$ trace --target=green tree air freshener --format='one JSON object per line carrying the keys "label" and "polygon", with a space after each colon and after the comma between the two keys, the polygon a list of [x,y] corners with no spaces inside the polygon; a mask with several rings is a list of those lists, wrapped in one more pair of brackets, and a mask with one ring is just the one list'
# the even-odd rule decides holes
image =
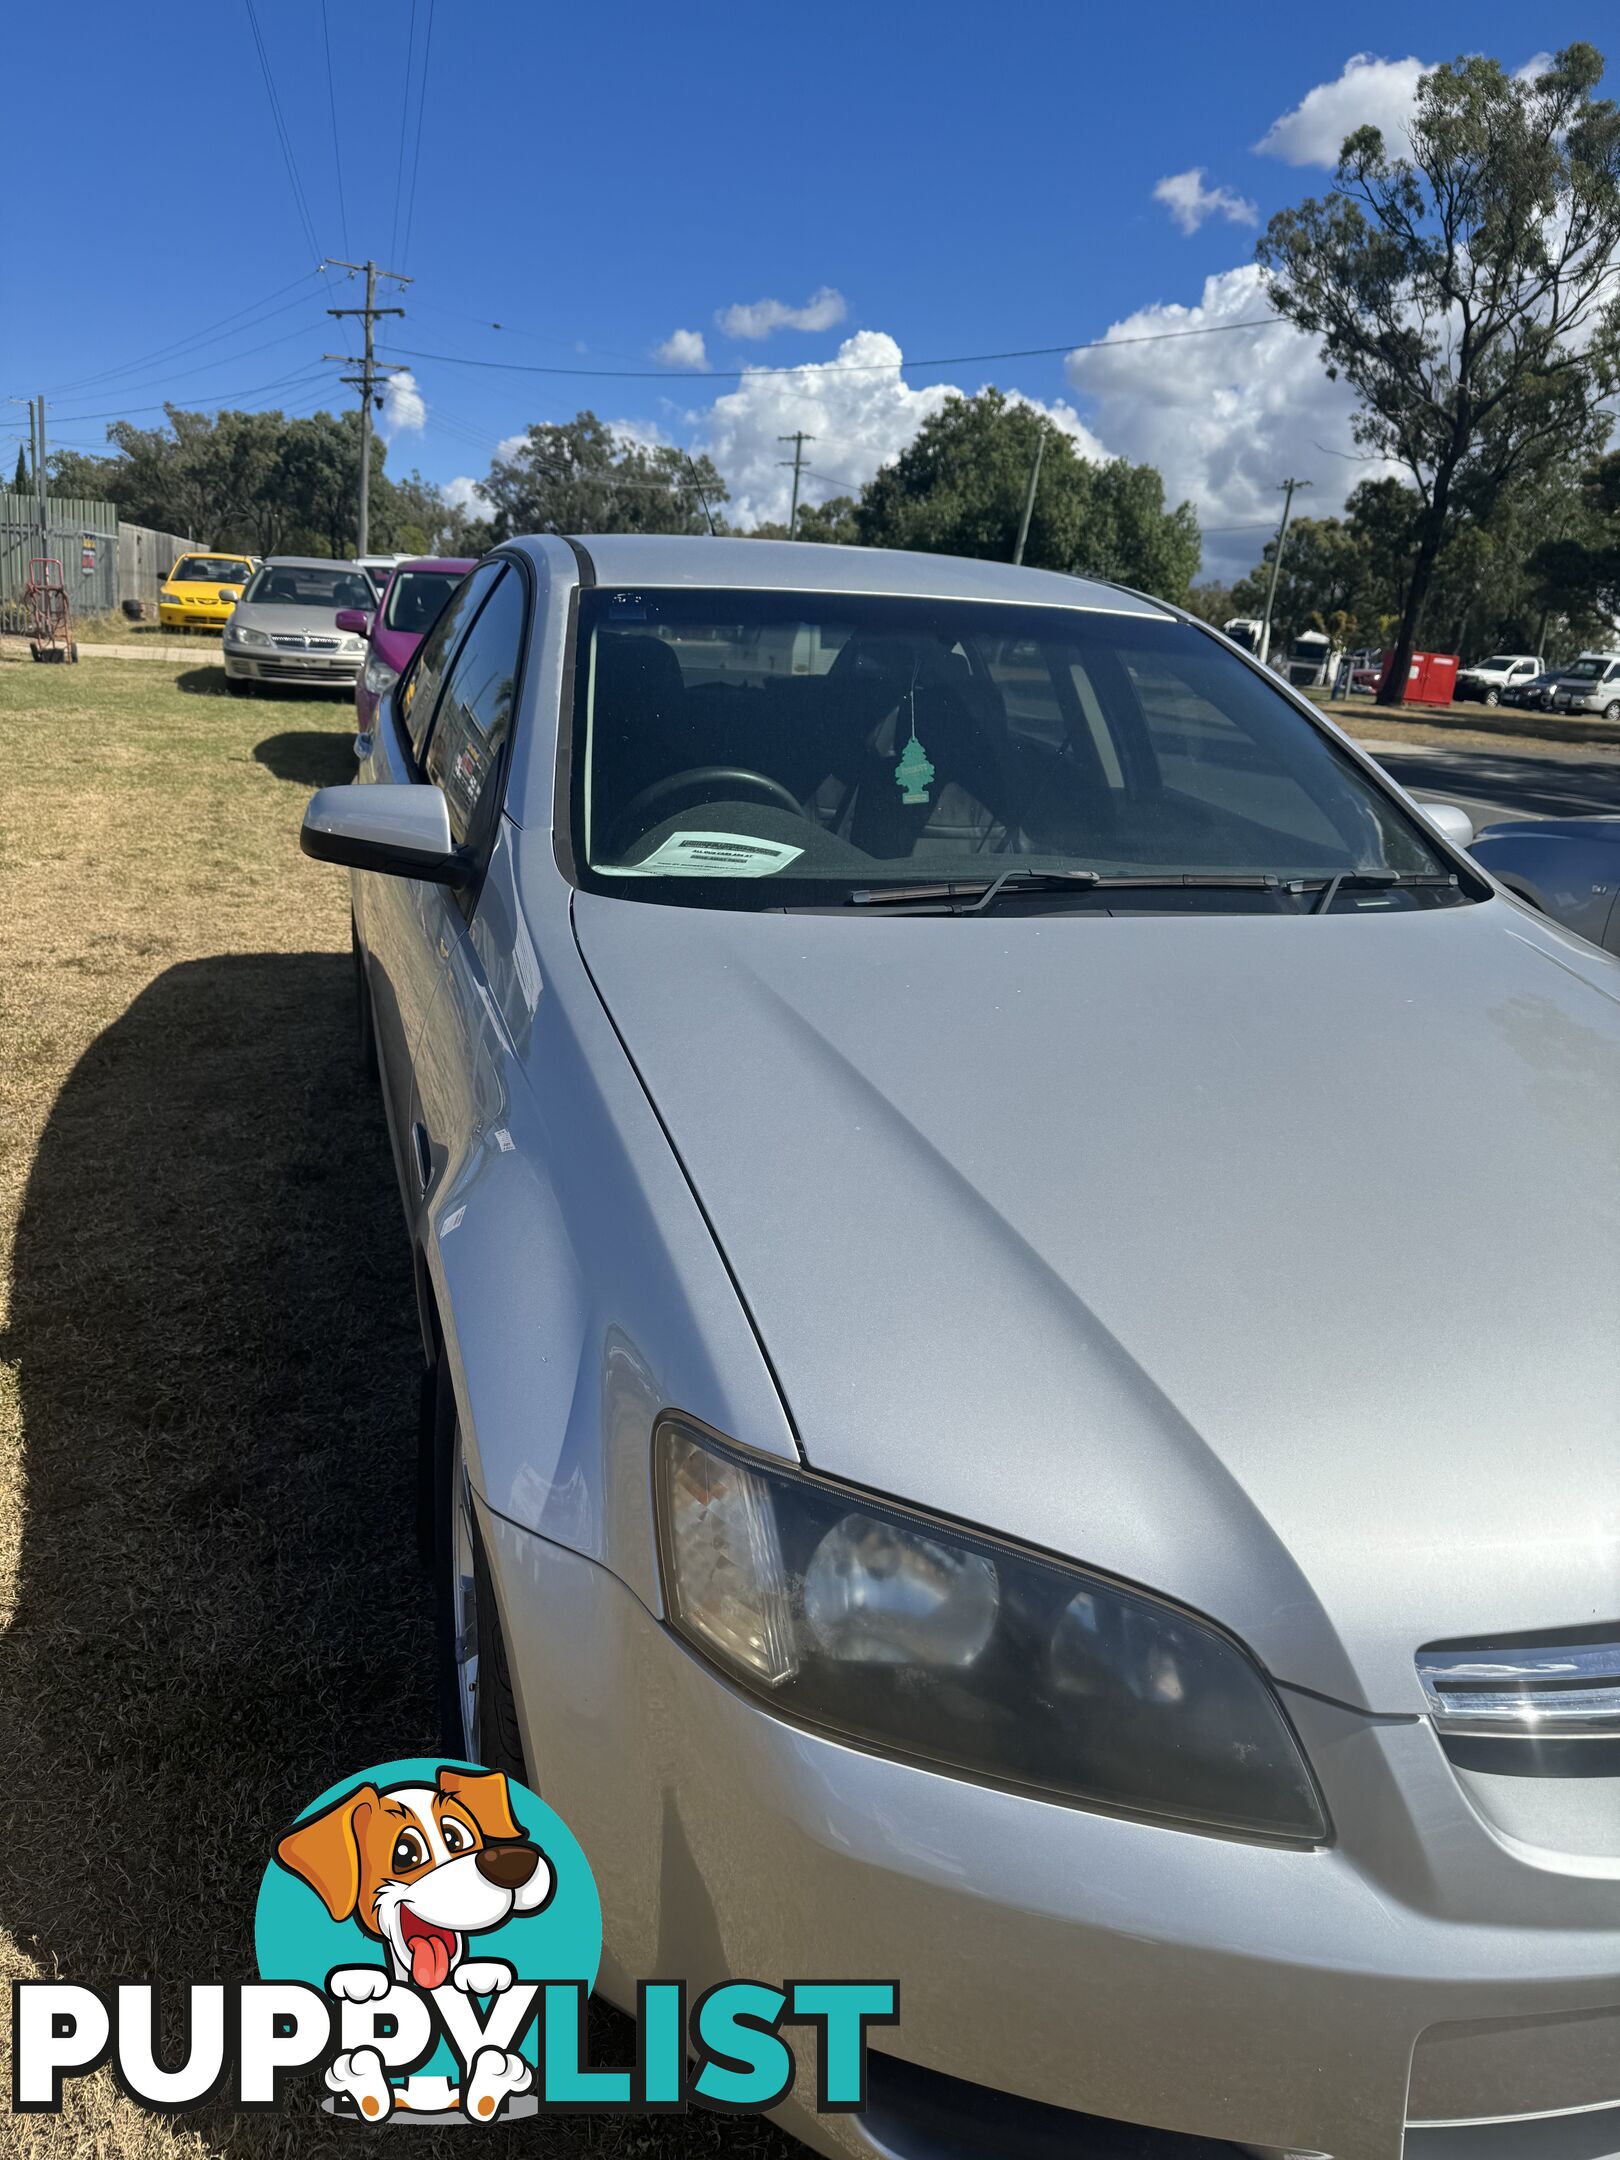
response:
{"label": "green tree air freshener", "polygon": [[907,805],[922,805],[928,803],[930,786],[935,776],[935,768],[917,737],[915,710],[916,671],[915,667],[908,693],[910,725],[909,739],[896,763],[895,779],[902,792],[902,802]]}

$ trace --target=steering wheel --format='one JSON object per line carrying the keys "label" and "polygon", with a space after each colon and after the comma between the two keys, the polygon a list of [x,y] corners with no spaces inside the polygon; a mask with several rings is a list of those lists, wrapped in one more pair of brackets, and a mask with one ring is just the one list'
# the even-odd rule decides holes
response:
{"label": "steering wheel", "polygon": [[691,768],[666,776],[641,790],[622,811],[613,824],[609,854],[621,856],[626,846],[662,819],[645,814],[674,797],[694,792],[706,800],[733,793],[748,793],[802,818],[804,808],[783,783],[765,774],[739,766],[715,764]]}

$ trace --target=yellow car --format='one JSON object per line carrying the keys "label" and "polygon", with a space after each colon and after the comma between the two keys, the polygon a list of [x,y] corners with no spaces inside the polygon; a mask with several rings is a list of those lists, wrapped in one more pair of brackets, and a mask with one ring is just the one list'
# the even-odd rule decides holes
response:
{"label": "yellow car", "polygon": [[190,553],[179,556],[164,581],[160,592],[159,619],[164,627],[200,626],[218,628],[227,621],[258,563],[254,558],[230,554]]}

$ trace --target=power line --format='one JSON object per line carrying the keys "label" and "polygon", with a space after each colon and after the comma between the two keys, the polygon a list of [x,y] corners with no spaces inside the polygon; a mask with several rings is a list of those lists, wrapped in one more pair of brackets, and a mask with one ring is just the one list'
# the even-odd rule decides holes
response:
{"label": "power line", "polygon": [[296,165],[289,134],[275,85],[268,55],[253,0],[244,1],[274,123],[282,151],[296,207],[311,254],[319,261],[321,253]]}
{"label": "power line", "polygon": [[[126,394],[133,396],[146,389],[159,387],[160,383],[183,381],[200,373],[210,373],[222,366],[228,366],[239,360],[310,335],[310,326],[302,324],[293,330],[234,352],[218,355],[191,368],[168,372],[148,383],[135,383],[128,386]],[[69,413],[64,416],[71,421],[97,416],[80,413]],[[112,390],[104,388],[93,394],[113,394]]]}
{"label": "power line", "polygon": [[813,362],[778,368],[759,366],[732,370],[692,369],[610,369],[550,366],[477,358],[396,347],[397,356],[489,370],[562,377],[602,379],[739,381],[752,376],[768,376],[779,379],[804,374],[824,376],[836,373],[902,373],[1026,358],[1046,357],[1274,326],[1278,318],[1268,316],[1160,332],[1075,341],[1041,347],[869,363]]}
{"label": "power line", "polygon": [[344,247],[349,245],[346,222],[346,211],[339,134],[335,101],[335,91],[329,32],[328,0],[322,0],[322,25],[333,151],[340,213],[340,228]]}
{"label": "power line", "polygon": [[[229,328],[252,327],[303,303],[304,295],[300,295],[278,307],[270,308],[269,303],[320,274],[312,269],[301,274],[296,279],[197,332],[187,334],[137,358],[122,362],[59,386],[46,394],[55,397],[66,397],[78,390],[88,389],[121,376],[137,372],[146,365],[204,345]],[[245,322],[240,318],[252,316],[253,322]]]}
{"label": "power line", "polygon": [[[307,368],[263,385],[229,393],[214,392],[198,401],[199,406],[214,405],[221,409],[231,398],[249,398],[325,377],[323,368]],[[79,413],[67,416],[69,424],[78,425],[101,419],[125,419],[137,414],[166,411],[175,400],[169,399],[154,403],[137,406],[123,406],[96,413]]]}
{"label": "power line", "polygon": [[428,0],[421,81],[418,96],[416,135],[412,154],[411,173],[404,241],[400,259],[408,259],[414,218],[414,204],[420,165],[420,155],[426,92],[429,76],[434,16],[434,0]]}
{"label": "power line", "polygon": [[[417,0],[411,0],[411,7],[406,58],[404,87],[400,103],[399,143],[396,164],[396,184],[389,247],[390,254],[396,253],[404,164],[417,20]],[[361,552],[366,552],[362,541]]]}

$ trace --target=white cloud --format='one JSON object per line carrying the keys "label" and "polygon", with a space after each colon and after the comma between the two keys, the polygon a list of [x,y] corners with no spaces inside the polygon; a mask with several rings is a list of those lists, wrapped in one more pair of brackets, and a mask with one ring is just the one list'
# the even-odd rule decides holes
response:
{"label": "white cloud", "polygon": [[[791,472],[783,462],[791,447],[777,439],[800,428],[816,439],[806,445],[806,498],[819,501],[841,493],[854,493],[907,446],[927,418],[940,410],[952,392],[946,385],[911,387],[901,372],[902,348],[887,334],[863,330],[844,340],[834,362],[780,370],[761,367],[747,370],[736,390],[721,395],[708,411],[688,416],[698,431],[693,447],[709,453],[731,490],[725,514],[741,527],[787,518],[791,495]],[[1013,391],[1008,395],[1043,412],[1089,457],[1104,457],[1102,446],[1066,400],[1046,407]]]}
{"label": "white cloud", "polygon": [[706,370],[709,365],[703,333],[678,327],[671,335],[654,349],[654,357],[665,364],[692,369]]}
{"label": "white cloud", "polygon": [[479,483],[473,477],[462,475],[442,484],[439,491],[443,500],[451,507],[463,511],[471,517],[482,517],[488,513],[491,506]]}
{"label": "white cloud", "polygon": [[1166,205],[1174,222],[1184,234],[1191,235],[1210,217],[1218,215],[1234,223],[1253,225],[1259,221],[1257,205],[1223,186],[1205,187],[1203,167],[1194,167],[1184,172],[1164,177],[1157,182],[1153,190],[1154,199]]}
{"label": "white cloud", "polygon": [[1555,56],[1551,51],[1542,50],[1535,53],[1514,72],[1514,80],[1532,84],[1543,74],[1549,71],[1554,64]]}
{"label": "white cloud", "polygon": [[[1361,462],[1349,428],[1355,400],[1347,384],[1328,381],[1317,356],[1317,345],[1271,313],[1257,266],[1245,265],[1206,279],[1198,305],[1151,305],[1112,326],[1103,345],[1071,352],[1065,365],[1069,382],[1094,403],[1086,415],[1116,453],[1161,468],[1168,502],[1191,500],[1206,531],[1203,576],[1231,577],[1252,565],[1280,508],[1279,485],[1289,474],[1313,484],[1296,506],[1305,515],[1334,514],[1360,479],[1388,469],[1380,462]],[[1198,330],[1265,317],[1263,327],[1142,343],[1124,343],[1167,331]]]}
{"label": "white cloud", "polygon": [[1293,166],[1314,165],[1330,169],[1336,165],[1344,137],[1365,124],[1381,128],[1391,154],[1406,155],[1410,147],[1407,130],[1420,78],[1432,64],[1413,57],[1390,61],[1365,52],[1350,57],[1336,80],[1313,87],[1295,107],[1278,118],[1255,147],[1261,153],[1274,156]]}
{"label": "white cloud", "polygon": [[773,298],[749,304],[736,304],[718,311],[715,319],[722,332],[729,337],[754,341],[763,340],[781,328],[815,333],[833,327],[844,319],[848,303],[836,289],[824,286],[818,289],[802,307],[794,307]]}
{"label": "white cloud", "polygon": [[425,402],[412,372],[404,368],[387,377],[380,427],[382,433],[390,439],[403,432],[422,430],[426,420]]}

